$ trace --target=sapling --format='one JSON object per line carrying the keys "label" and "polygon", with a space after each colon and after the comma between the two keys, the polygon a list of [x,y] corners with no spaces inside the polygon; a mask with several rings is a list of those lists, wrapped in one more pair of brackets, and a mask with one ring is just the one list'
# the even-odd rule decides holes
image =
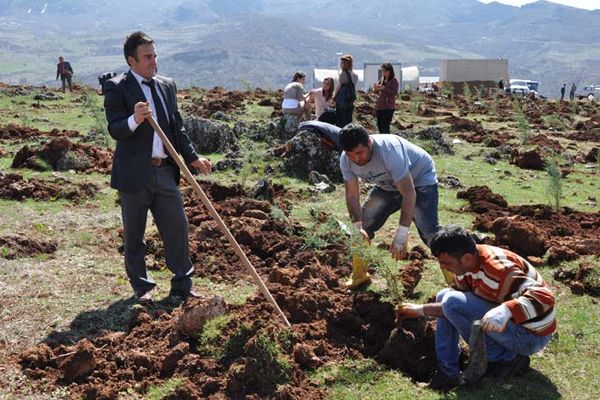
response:
{"label": "sapling", "polygon": [[556,212],[559,212],[562,192],[562,176],[560,168],[560,156],[555,153],[549,156],[545,164],[545,169],[548,175],[548,179],[547,183],[546,192],[552,206],[553,205]]}

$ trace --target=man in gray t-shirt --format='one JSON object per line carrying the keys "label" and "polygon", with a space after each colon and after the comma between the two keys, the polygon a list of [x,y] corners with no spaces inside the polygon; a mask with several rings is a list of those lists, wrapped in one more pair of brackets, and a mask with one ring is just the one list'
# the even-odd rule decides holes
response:
{"label": "man in gray t-shirt", "polygon": [[[428,245],[431,239],[439,229],[437,180],[435,168],[432,158],[425,150],[396,135],[387,134],[369,135],[365,128],[357,124],[349,124],[340,131],[339,140],[344,151],[340,158],[340,166],[344,179],[346,203],[351,220],[367,240],[372,239],[376,231],[384,225],[390,215],[400,209],[400,220],[391,247],[392,256],[396,259],[406,258],[406,248],[410,223],[414,221],[420,236],[424,243]],[[359,177],[365,181],[375,185],[369,193],[361,209],[360,200]]]}

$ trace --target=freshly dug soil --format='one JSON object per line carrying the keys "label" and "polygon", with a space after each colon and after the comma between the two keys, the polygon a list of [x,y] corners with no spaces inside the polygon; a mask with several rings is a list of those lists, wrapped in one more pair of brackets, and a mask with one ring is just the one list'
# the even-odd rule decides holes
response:
{"label": "freshly dug soil", "polygon": [[39,200],[67,199],[74,202],[78,202],[95,196],[99,189],[94,183],[74,183],[62,178],[56,178],[53,180],[44,180],[35,178],[31,178],[26,181],[21,175],[15,174],[6,174],[0,171],[0,198],[19,201],[30,198],[30,199]]}
{"label": "freshly dug soil", "polygon": [[0,257],[7,259],[12,259],[28,257],[32,257],[41,254],[53,254],[57,249],[57,244],[55,241],[46,239],[40,239],[28,237],[24,234],[16,234],[8,236],[0,237]]}
{"label": "freshly dug soil", "polygon": [[[143,394],[148,387],[160,384],[170,377],[181,377],[184,382],[170,398],[324,399],[326,394],[308,380],[307,373],[322,365],[362,357],[378,357],[382,363],[400,369],[415,379],[426,381],[435,369],[434,321],[406,322],[396,329],[392,339],[388,342],[389,334],[396,328],[392,304],[381,302],[380,295],[368,291],[348,293],[342,283],[350,273],[349,250],[334,236],[323,238],[331,243],[317,252],[305,248],[303,228],[272,217],[272,203],[246,198],[239,187],[226,187],[213,183],[203,183],[204,189],[292,325],[286,329],[270,304],[258,293],[244,304],[226,306],[231,318],[213,343],[223,351],[214,355],[199,342],[181,334],[179,319],[182,309],[170,307],[164,302],[133,312],[127,332],[108,331],[88,336],[75,344],[63,343],[58,334],[20,354],[16,360],[27,375],[39,381],[41,388],[66,385],[73,396],[100,399],[114,398],[129,389]],[[185,205],[190,224],[191,252],[198,275],[217,281],[237,282],[250,279],[245,269],[204,208],[186,193]],[[409,293],[418,283],[422,269],[422,252],[415,248],[413,260],[400,275]]]}
{"label": "freshly dug soil", "polygon": [[572,292],[577,295],[588,294],[594,296],[600,296],[600,271],[591,264],[581,263],[577,267],[571,268],[559,268],[554,271],[554,278],[561,281],[570,287]]}
{"label": "freshly dug soil", "polygon": [[487,186],[477,186],[458,193],[456,197],[466,199],[469,203],[468,209],[480,215],[475,219],[474,228],[484,232],[493,232],[496,236],[494,244],[507,247],[523,256],[539,256],[548,255],[547,263],[554,265],[563,261],[575,259],[582,255],[600,255],[600,213],[587,213],[577,211],[564,207],[558,212],[546,205],[533,205],[509,206],[503,197],[494,193]]}
{"label": "freshly dug soil", "polygon": [[12,168],[28,168],[36,170],[46,170],[48,166],[54,171],[74,170],[80,172],[97,172],[106,174],[110,173],[112,165],[112,150],[106,148],[88,144],[81,144],[72,142],[66,137],[59,137],[40,147],[32,148],[27,145],[21,148],[14,157],[12,164]]}
{"label": "freshly dug soil", "polygon": [[70,137],[76,137],[80,136],[79,131],[53,129],[49,132],[43,132],[31,127],[24,127],[14,124],[10,124],[0,128],[0,140],[19,141],[36,137],[50,136],[51,137],[63,136]]}

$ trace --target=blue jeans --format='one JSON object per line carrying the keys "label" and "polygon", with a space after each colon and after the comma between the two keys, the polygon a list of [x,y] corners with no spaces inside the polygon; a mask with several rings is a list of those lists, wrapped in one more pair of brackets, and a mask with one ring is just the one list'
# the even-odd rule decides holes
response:
{"label": "blue jeans", "polygon": [[[474,321],[482,318],[486,312],[499,305],[483,299],[470,292],[462,292],[446,287],[437,294],[436,301],[442,303],[444,317],[437,318],[437,326],[435,339],[436,353],[440,371],[449,376],[455,376],[459,374],[459,334],[468,343],[471,326]],[[529,356],[543,349],[551,339],[552,335],[538,336],[532,333],[525,328],[509,320],[505,332],[501,333],[485,333],[485,339],[488,362],[507,361],[514,359],[517,354]]]}
{"label": "blue jeans", "polygon": [[[397,191],[386,191],[376,186],[370,190],[366,200],[362,207],[363,227],[371,239],[374,237],[375,232],[383,226],[391,214],[399,210],[402,205],[402,195]],[[424,243],[428,246],[433,236],[437,233],[440,228],[438,216],[438,189],[437,184],[415,188],[416,192],[416,199],[415,212],[413,220],[420,236]]]}

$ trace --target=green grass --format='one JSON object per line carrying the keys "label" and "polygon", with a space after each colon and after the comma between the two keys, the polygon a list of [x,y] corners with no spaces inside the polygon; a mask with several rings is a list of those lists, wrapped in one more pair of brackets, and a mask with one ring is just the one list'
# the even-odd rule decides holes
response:
{"label": "green grass", "polygon": [[[22,348],[38,342],[53,330],[67,332],[74,341],[99,328],[118,330],[126,330],[129,315],[139,307],[133,303],[121,256],[117,251],[120,210],[116,203],[116,191],[108,189],[108,176],[62,173],[70,180],[78,182],[86,180],[100,184],[101,190],[94,199],[76,205],[63,200],[45,202],[0,200],[0,235],[17,232],[51,238],[59,243],[57,254],[17,260],[0,260],[0,282],[2,286],[0,320],[3,328],[0,337],[8,346]],[[330,399],[516,399],[577,399],[600,398],[600,373],[596,365],[600,359],[600,310],[596,299],[586,296],[576,296],[563,284],[552,279],[553,268],[543,267],[539,270],[557,294],[559,337],[542,353],[532,358],[532,371],[525,377],[505,384],[466,389],[443,395],[420,386],[398,371],[388,369],[372,360],[350,360],[322,367],[311,375],[311,380],[326,390]],[[483,161],[482,154],[493,149],[468,143],[454,145],[455,155],[436,155],[434,158],[439,176],[452,175],[457,176],[464,186],[485,185],[505,197],[510,205],[548,203],[546,172],[522,170],[503,160],[493,166]],[[32,108],[32,95],[11,98],[0,94],[0,116],[4,124],[11,122],[21,123],[47,131],[54,127],[76,129],[85,134],[98,122],[71,94],[59,101],[41,102],[42,108]],[[315,223],[315,214],[324,211],[333,218],[349,223],[342,184],[331,194],[309,194],[308,183],[276,173],[270,179],[292,191],[303,193],[298,201],[293,197],[290,215],[284,218],[302,223],[309,230],[305,238],[308,249],[317,249],[330,239],[326,234],[336,227]],[[575,163],[572,173],[562,180],[563,190],[561,204],[581,211],[597,212],[597,205],[590,199],[598,196],[597,170]],[[244,182],[246,188],[252,187],[263,175],[266,165],[276,166],[280,160],[265,157],[270,143],[254,143],[244,156],[250,162],[245,172],[226,170],[201,178],[229,185]],[[194,285],[202,291],[222,296],[230,304],[242,304],[258,290],[249,279],[234,283],[215,283],[206,279],[194,278]],[[441,222],[471,226],[476,215],[464,211],[465,201],[456,198],[457,190],[440,188],[439,213]],[[368,254],[384,266],[396,271],[406,263],[392,260],[388,251],[375,248],[380,243],[390,243],[398,222],[398,214],[394,214],[377,234]],[[446,285],[436,260],[426,260],[423,278],[410,302],[424,302]],[[206,326],[201,340],[206,354],[222,354],[224,345],[218,342],[219,333],[231,316],[225,315],[211,320]],[[145,395],[134,389],[122,396],[158,399],[172,394],[183,382],[176,378],[152,387]],[[427,102],[426,98],[414,97],[412,101],[401,101],[402,124],[415,123],[415,131],[430,125],[410,111],[417,102]],[[276,362],[279,358],[277,346],[286,348],[292,341],[281,334],[275,341],[264,337],[259,347]],[[0,170],[22,174],[27,178],[52,179],[52,173],[9,169],[13,156],[0,157]],[[166,297],[171,276],[168,270],[151,272],[158,284],[156,298]],[[273,108],[247,104],[248,119],[260,122],[268,119]],[[385,280],[374,262],[374,281],[367,289],[388,295]],[[502,127],[517,135],[515,123],[484,122],[485,128]],[[574,267],[580,262],[592,263],[598,267],[598,257],[587,257],[561,266]],[[409,246],[422,245],[415,228],[411,226]],[[23,144],[2,142],[1,147],[13,154]],[[68,398],[66,391],[58,391],[47,398]],[[27,379],[10,377],[20,387],[27,386]],[[223,154],[209,154],[213,163],[223,159]],[[590,143],[575,143],[578,150],[584,151]],[[446,110],[457,111],[453,104],[445,101]],[[470,119],[485,119],[481,114],[466,116]],[[547,125],[557,124],[556,120],[547,118]],[[284,360],[279,360],[283,371],[287,370]],[[8,393],[0,387],[0,398]],[[427,148],[428,142],[415,141]]]}
{"label": "green grass", "polygon": [[83,134],[87,133],[95,124],[93,117],[81,107],[81,103],[76,101],[78,94],[65,93],[67,94],[57,93],[64,98],[57,100],[38,101],[33,99],[33,95],[42,93],[42,89],[33,89],[32,93],[24,96],[8,97],[10,96],[0,96],[0,116],[2,119],[2,126],[13,122],[20,125],[24,121],[30,122],[26,125],[46,132],[55,128],[60,130],[65,129],[72,130],[76,130]]}
{"label": "green grass", "polygon": [[246,112],[248,116],[248,121],[252,121],[261,122],[269,119],[273,111],[273,107],[269,106],[261,106],[254,103],[250,103],[246,105]]}
{"label": "green grass", "polygon": [[150,387],[147,392],[144,398],[147,400],[160,400],[170,395],[174,394],[177,388],[183,384],[183,378],[172,378],[159,385]]}
{"label": "green grass", "polygon": [[256,286],[249,282],[245,282],[241,281],[233,284],[216,283],[204,278],[194,278],[194,283],[197,288],[203,292],[210,293],[224,298],[227,303],[234,304],[241,304],[245,303],[246,299],[255,293],[257,289]]}
{"label": "green grass", "polygon": [[204,327],[201,335],[197,340],[198,351],[202,354],[218,358],[224,355],[225,348],[224,344],[220,344],[219,341],[222,330],[232,317],[226,314],[227,315],[218,316],[208,321]]}

